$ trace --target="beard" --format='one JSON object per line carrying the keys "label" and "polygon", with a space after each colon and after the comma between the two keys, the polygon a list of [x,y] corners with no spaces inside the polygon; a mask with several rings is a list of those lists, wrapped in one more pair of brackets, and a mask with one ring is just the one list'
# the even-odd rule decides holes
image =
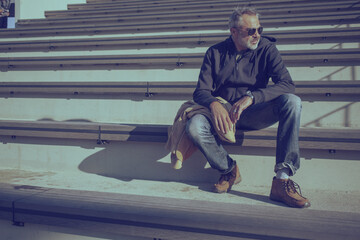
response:
{"label": "beard", "polygon": [[256,42],[257,43],[253,43],[250,41],[248,41],[248,48],[252,50],[254,50],[258,47],[259,41],[258,39]]}
{"label": "beard", "polygon": [[242,46],[248,49],[255,50],[258,46],[260,39],[256,38],[258,39],[251,38],[245,39],[244,38],[240,40],[240,42],[241,46]]}

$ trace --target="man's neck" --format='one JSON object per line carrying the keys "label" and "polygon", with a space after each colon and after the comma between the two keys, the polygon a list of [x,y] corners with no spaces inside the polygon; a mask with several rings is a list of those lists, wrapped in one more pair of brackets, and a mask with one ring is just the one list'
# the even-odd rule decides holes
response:
{"label": "man's neck", "polygon": [[243,52],[247,50],[247,48],[239,45],[236,41],[235,42],[232,36],[231,37],[232,41],[235,46],[235,47],[238,53],[239,52]]}

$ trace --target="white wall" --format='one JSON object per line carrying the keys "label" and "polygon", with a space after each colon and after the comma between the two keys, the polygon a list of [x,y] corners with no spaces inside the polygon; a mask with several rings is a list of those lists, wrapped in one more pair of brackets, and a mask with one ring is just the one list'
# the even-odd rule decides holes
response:
{"label": "white wall", "polygon": [[45,18],[44,13],[45,11],[54,10],[66,10],[68,4],[71,4],[86,3],[86,0],[17,0],[15,1],[16,7],[16,19],[28,19]]}

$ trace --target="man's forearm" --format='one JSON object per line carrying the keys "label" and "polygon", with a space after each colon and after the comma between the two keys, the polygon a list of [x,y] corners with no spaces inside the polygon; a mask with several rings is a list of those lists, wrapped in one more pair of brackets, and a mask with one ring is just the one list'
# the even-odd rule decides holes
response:
{"label": "man's forearm", "polygon": [[217,100],[209,91],[197,89],[194,92],[193,96],[193,100],[197,103],[208,108],[210,108],[210,104]]}

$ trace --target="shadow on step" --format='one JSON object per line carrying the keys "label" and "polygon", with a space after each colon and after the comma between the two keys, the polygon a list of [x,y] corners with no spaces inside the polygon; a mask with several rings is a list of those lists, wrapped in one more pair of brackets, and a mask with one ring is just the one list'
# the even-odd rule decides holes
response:
{"label": "shadow on step", "polygon": [[164,181],[170,182],[172,181],[190,184],[197,182],[215,182],[219,176],[214,169],[205,168],[206,162],[203,156],[197,151],[180,170],[174,170],[170,163],[170,153],[165,149],[164,144],[155,143],[127,142],[112,142],[102,150],[84,159],[79,165],[79,169],[84,172],[89,173],[96,174],[117,179],[124,181],[141,180]]}

